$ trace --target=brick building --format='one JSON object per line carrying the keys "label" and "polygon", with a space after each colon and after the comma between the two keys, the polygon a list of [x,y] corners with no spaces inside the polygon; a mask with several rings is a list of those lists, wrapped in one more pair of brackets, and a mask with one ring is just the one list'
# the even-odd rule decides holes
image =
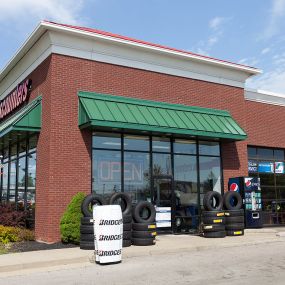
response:
{"label": "brick building", "polygon": [[[15,202],[16,208],[26,208],[35,213],[35,225],[36,239],[54,243],[60,239],[59,219],[73,195],[80,191],[87,194],[94,191],[107,197],[116,190],[130,193],[134,201],[148,200],[159,206],[171,206],[173,210],[172,219],[175,226],[177,208],[193,218],[191,224],[195,229],[199,222],[200,205],[204,193],[210,190],[227,191],[229,178],[239,176],[259,176],[261,180],[263,201],[264,222],[268,225],[285,223],[284,209],[285,193],[284,152],[285,145],[282,130],[285,99],[282,95],[243,89],[246,79],[261,72],[258,69],[128,38],[96,30],[42,21],[0,74],[1,114],[0,131],[2,151],[1,200]],[[284,170],[263,172],[258,169],[258,164],[278,165]]]}

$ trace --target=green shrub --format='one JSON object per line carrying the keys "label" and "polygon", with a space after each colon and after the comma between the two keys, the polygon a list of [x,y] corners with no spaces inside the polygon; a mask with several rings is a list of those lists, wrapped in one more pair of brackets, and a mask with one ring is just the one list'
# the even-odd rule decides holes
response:
{"label": "green shrub", "polygon": [[11,242],[30,241],[34,240],[34,232],[30,230],[22,228],[16,227],[9,227],[1,225],[0,226],[0,244],[6,244]]}
{"label": "green shrub", "polygon": [[81,206],[82,202],[86,195],[84,193],[78,192],[72,199],[66,210],[63,215],[60,222],[60,226],[61,238],[63,242],[70,243],[79,244],[80,240],[80,221],[82,216],[83,216],[81,212]]}

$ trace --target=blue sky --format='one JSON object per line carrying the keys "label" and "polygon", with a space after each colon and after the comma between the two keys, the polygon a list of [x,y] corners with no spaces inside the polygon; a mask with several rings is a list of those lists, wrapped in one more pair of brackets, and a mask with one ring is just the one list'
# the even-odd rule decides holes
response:
{"label": "blue sky", "polygon": [[203,54],[222,59],[257,67],[263,70],[263,74],[251,79],[247,83],[248,87],[261,89],[285,94],[285,0],[241,0],[237,1],[221,0],[176,0],[60,0],[8,0],[0,2],[0,69],[2,69],[33,30],[42,19],[97,28],[103,30],[128,36],[143,40]]}

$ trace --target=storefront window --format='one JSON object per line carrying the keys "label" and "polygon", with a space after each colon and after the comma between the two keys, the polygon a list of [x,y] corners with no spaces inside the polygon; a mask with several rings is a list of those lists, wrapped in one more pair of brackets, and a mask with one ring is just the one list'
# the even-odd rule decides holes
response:
{"label": "storefront window", "polygon": [[151,198],[150,193],[150,162],[148,153],[126,152],[124,155],[124,191],[130,194],[133,198],[133,202],[138,201],[149,200],[149,202]]}
{"label": "storefront window", "polygon": [[11,161],[10,166],[10,172],[9,189],[9,201],[11,202],[15,202],[15,198],[16,184],[16,161]]}
{"label": "storefront window", "polygon": [[148,151],[146,152],[148,152],[150,148],[150,146],[149,137],[141,136],[137,136],[125,135],[124,138],[124,149],[127,150]]}
{"label": "storefront window", "polygon": [[174,153],[191,154],[196,154],[196,141],[186,140],[181,140],[175,139],[173,147],[174,147]]}
{"label": "storefront window", "polygon": [[35,203],[36,185],[36,153],[35,153],[28,155],[28,162],[27,181],[27,208],[32,208]]}
{"label": "storefront window", "polygon": [[120,135],[105,133],[100,133],[96,134],[96,132],[93,136],[93,140],[92,144],[93,148],[112,149],[121,149],[121,137]]}
{"label": "storefront window", "polygon": [[171,158],[170,154],[154,153],[153,154],[153,175],[155,176],[166,175],[170,175],[172,174],[171,163]]}
{"label": "storefront window", "polygon": [[269,224],[273,225],[278,224],[285,224],[285,202],[284,198],[285,194],[285,172],[284,149],[278,149],[254,147],[248,147],[248,157],[253,158],[252,148],[257,152],[256,159],[252,160],[252,159],[248,161],[248,170],[249,176],[259,177],[261,184],[261,193],[263,216],[263,220],[264,224]]}
{"label": "storefront window", "polygon": [[152,151],[155,152],[170,152],[170,140],[167,138],[153,137],[152,144]]}
{"label": "storefront window", "polygon": [[121,151],[103,150],[93,150],[93,191],[96,193],[101,194],[105,196],[108,196],[115,192],[121,192]]}
{"label": "storefront window", "polygon": [[25,193],[26,167],[26,157],[24,156],[18,160],[18,195],[17,200],[19,209],[20,208],[24,208],[25,202],[24,204],[25,198]]}
{"label": "storefront window", "polygon": [[200,170],[200,192],[205,194],[206,192],[211,191],[216,191],[220,193],[221,193],[221,173],[220,158],[218,157],[206,157],[200,156],[199,160],[200,166],[199,164]]}
{"label": "storefront window", "polygon": [[6,162],[5,164],[5,161],[3,166],[2,173],[3,178],[2,189],[2,201],[7,201],[7,197],[8,183],[8,163]]}
{"label": "storefront window", "polygon": [[219,156],[220,154],[220,146],[218,142],[203,141],[199,141],[199,154],[202,155],[208,155]]}

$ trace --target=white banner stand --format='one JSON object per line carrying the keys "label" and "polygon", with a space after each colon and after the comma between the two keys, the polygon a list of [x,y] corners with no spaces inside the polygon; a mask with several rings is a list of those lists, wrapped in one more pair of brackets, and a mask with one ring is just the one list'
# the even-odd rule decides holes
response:
{"label": "white banner stand", "polygon": [[110,205],[100,206],[94,205],[93,208],[94,232],[95,236],[95,258],[96,262],[101,264],[112,263],[117,263],[121,261],[122,252],[123,230],[123,226],[122,213],[120,205]]}

